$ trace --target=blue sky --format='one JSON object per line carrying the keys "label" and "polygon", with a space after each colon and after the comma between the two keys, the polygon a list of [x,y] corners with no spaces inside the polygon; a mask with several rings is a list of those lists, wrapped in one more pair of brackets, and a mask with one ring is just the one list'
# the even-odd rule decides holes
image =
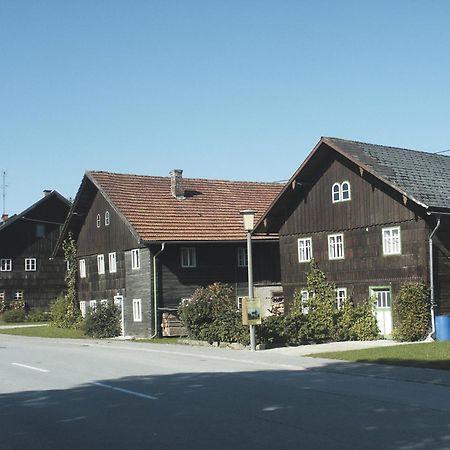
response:
{"label": "blue sky", "polygon": [[21,211],[39,199],[43,189],[51,188],[73,198],[86,169],[166,176],[172,168],[183,168],[185,177],[270,181],[288,179],[321,136],[332,136],[434,152],[450,148],[450,28],[450,1],[382,1],[318,0],[314,1],[218,0],[198,1],[80,0],[74,1],[0,0],[0,169],[7,172],[7,213]]}

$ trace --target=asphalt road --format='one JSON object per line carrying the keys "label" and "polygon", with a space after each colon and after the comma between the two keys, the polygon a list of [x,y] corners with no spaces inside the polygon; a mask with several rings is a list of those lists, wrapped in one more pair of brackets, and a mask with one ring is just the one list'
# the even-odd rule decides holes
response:
{"label": "asphalt road", "polygon": [[414,449],[450,449],[450,389],[446,376],[437,371],[412,371],[379,366],[367,366],[313,359],[270,351],[256,352],[168,345],[68,340],[51,340],[0,335],[0,449],[10,450],[85,449]]}

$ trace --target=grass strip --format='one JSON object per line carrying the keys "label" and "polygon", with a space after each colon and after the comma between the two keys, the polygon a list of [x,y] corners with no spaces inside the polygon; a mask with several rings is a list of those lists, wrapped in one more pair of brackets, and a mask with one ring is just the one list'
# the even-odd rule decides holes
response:
{"label": "grass strip", "polygon": [[32,327],[22,328],[0,329],[0,334],[14,335],[32,337],[59,338],[83,339],[88,337],[81,330],[67,329],[49,326],[47,327]]}
{"label": "grass strip", "polygon": [[450,342],[434,342],[432,343],[423,343],[366,349],[335,352],[327,352],[307,355],[311,357],[360,362],[395,365],[414,367],[446,370],[450,370]]}

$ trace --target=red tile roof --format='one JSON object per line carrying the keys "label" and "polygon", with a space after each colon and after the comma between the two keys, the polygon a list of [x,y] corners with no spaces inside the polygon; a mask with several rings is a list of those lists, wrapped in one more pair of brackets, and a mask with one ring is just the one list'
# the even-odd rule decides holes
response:
{"label": "red tile roof", "polygon": [[230,241],[246,239],[240,211],[246,209],[256,209],[255,224],[284,186],[276,183],[247,182],[183,178],[182,181],[185,192],[185,199],[176,199],[171,192],[171,177],[160,177],[122,174],[103,172],[89,172],[85,174],[103,191],[113,204],[126,218],[143,241]]}

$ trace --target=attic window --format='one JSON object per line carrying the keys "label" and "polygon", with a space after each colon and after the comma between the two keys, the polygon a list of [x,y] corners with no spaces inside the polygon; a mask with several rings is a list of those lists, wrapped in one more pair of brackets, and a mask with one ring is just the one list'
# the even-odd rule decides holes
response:
{"label": "attic window", "polygon": [[41,238],[45,236],[45,224],[39,223],[37,224],[36,225],[36,236],[37,238]]}
{"label": "attic window", "polygon": [[334,183],[332,187],[332,202],[335,203],[340,202],[347,201],[351,200],[351,189],[349,181],[345,181],[341,183]]}
{"label": "attic window", "polygon": [[100,228],[101,224],[101,218],[100,214],[97,214],[96,223],[97,228]]}
{"label": "attic window", "polygon": [[105,225],[105,226],[109,226],[110,224],[110,215],[109,211],[106,211],[105,214],[105,219],[104,217]]}

